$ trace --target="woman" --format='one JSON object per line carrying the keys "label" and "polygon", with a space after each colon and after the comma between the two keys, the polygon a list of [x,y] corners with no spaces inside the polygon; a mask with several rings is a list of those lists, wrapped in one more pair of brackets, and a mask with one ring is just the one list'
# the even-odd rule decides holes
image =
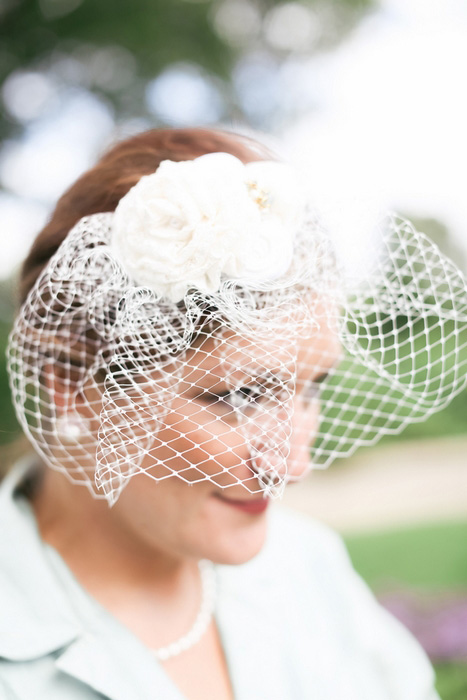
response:
{"label": "woman", "polygon": [[[416,372],[409,387],[405,367],[405,409],[396,420],[401,378],[380,358],[384,397],[371,392],[365,375],[360,426],[341,393],[356,367],[340,362],[346,331],[341,324],[339,278],[326,238],[310,216],[298,177],[260,145],[242,137],[211,129],[149,131],[115,146],[63,196],[45,229],[39,234],[23,267],[21,285],[22,306],[11,338],[9,368],[17,413],[41,460],[16,466],[2,486],[0,558],[2,598],[0,645],[0,697],[41,700],[95,698],[189,700],[328,699],[434,700],[433,675],[425,657],[405,631],[379,607],[352,569],[339,538],[324,527],[270,506],[288,481],[300,479],[309,469],[309,443],[314,440],[315,460],[322,463],[362,442],[374,441],[375,432],[399,429],[410,411],[416,419],[446,399],[446,383],[438,382],[435,400],[427,386],[415,397]],[[461,380],[450,378],[450,394],[459,389]],[[321,413],[316,393],[323,386]],[[349,394],[360,393],[355,379]]]}

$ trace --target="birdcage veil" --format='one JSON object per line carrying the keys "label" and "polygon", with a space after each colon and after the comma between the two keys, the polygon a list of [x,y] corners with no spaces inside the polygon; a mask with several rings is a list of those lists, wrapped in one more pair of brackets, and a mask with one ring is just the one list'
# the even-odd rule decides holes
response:
{"label": "birdcage veil", "polygon": [[240,484],[250,492],[280,497],[286,482],[299,478],[312,466],[321,468],[388,433],[400,432],[409,421],[421,420],[446,405],[465,385],[466,357],[467,290],[461,273],[427,238],[406,221],[390,215],[381,224],[381,238],[364,282],[347,279],[335,258],[330,239],[309,206],[302,182],[291,169],[281,163],[259,162],[245,165],[231,155],[219,153],[183,162],[164,161],[154,174],[143,178],[122,200],[114,213],[95,214],[78,221],[42,273],[19,312],[9,342],[8,363],[14,404],[24,431],[46,463],[113,505],[131,477],[143,473],[156,481],[176,477],[190,484],[208,480],[221,489]]}

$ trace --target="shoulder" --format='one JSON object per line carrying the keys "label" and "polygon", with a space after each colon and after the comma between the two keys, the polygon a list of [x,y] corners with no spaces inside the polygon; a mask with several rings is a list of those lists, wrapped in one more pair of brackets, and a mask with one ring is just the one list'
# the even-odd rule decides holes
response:
{"label": "shoulder", "polygon": [[232,589],[252,591],[258,588],[280,595],[281,588],[285,587],[290,593],[293,589],[298,596],[303,592],[327,586],[325,579],[340,579],[343,572],[335,573],[336,569],[349,566],[345,547],[339,535],[323,524],[316,521],[309,517],[273,503],[268,514],[268,527],[266,540],[262,549],[252,560],[239,566],[220,567],[224,578]]}
{"label": "shoulder", "polygon": [[8,685],[7,685],[5,680],[0,676],[0,700],[18,700],[18,697]]}
{"label": "shoulder", "polygon": [[344,667],[349,668],[349,674],[360,676],[362,683],[374,683],[374,688],[385,688],[381,697],[397,700],[436,699],[433,671],[423,651],[405,628],[382,607],[353,567],[342,538],[328,527],[310,518],[278,506],[271,511],[269,536],[262,552],[248,565],[250,574],[267,581],[274,598],[277,623],[282,626],[289,639],[295,638],[295,654],[300,654],[299,647],[313,649],[325,659],[334,659],[345,676]]}

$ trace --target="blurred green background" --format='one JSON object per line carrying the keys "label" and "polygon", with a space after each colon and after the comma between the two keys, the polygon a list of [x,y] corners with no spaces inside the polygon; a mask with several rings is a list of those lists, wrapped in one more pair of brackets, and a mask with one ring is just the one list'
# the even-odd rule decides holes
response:
{"label": "blurred green background", "polygon": [[[452,18],[457,25],[467,14],[454,0],[429,4],[408,0],[305,0],[298,2],[263,0],[98,0],[0,0],[0,75],[2,108],[0,118],[0,212],[4,250],[0,264],[0,349],[2,358],[15,308],[15,272],[35,233],[40,229],[59,194],[114,140],[153,126],[220,123],[227,128],[248,132],[259,128],[281,139],[291,124],[297,125],[299,148],[303,122],[312,114],[311,124],[332,123],[333,115],[325,103],[337,74],[330,69],[336,60],[337,72],[345,73],[348,55],[355,55],[377,35],[382,44],[390,29],[394,34],[394,48],[390,50],[390,66],[402,49],[402,36],[417,46],[415,36],[436,37],[437,47]],[[467,599],[467,513],[449,522],[428,522],[406,527],[395,522],[393,528],[348,535],[347,542],[356,567],[380,596],[412,596],[427,603],[419,610],[413,600],[401,616],[415,631],[439,611],[446,615],[438,636],[452,640],[457,632],[449,632],[449,615],[459,617],[458,602]],[[420,199],[421,176],[415,174],[406,196],[391,200],[463,268],[466,256],[460,237],[452,234],[459,215],[443,218],[443,206],[435,210]],[[463,390],[447,408],[424,423],[414,423],[400,436],[384,437],[381,449],[402,439],[426,441],[466,435],[467,429],[467,393]],[[430,647],[437,665],[439,691],[446,700],[467,698],[467,653],[462,641],[443,657]],[[0,361],[0,439],[4,464],[17,454],[18,427],[10,403],[5,364]],[[442,178],[453,174],[445,164],[434,164],[433,143],[427,142],[421,153],[404,158],[396,178],[404,183],[405,172],[416,167],[438,170]],[[401,97],[401,112],[416,112],[417,90],[426,78],[432,112],[443,101],[434,94],[434,81],[419,66],[410,91]],[[380,71],[348,105],[357,105],[386,79],[388,102],[397,101],[398,85]],[[332,150],[332,137],[325,158],[330,173],[328,181],[338,184],[339,146]],[[367,147],[374,150],[394,129],[390,118]],[[451,128],[450,118],[442,112],[444,138]],[[365,122],[359,113],[348,115],[350,123]],[[351,132],[344,132],[345,143],[359,139]],[[445,185],[446,199],[452,198],[453,187]],[[351,183],[352,175],[343,177],[344,188]],[[348,170],[352,174],[355,168],[355,157]],[[347,469],[344,461],[333,468]],[[408,132],[408,142],[417,134]],[[428,644],[422,630],[420,640]]]}
{"label": "blurred green background", "polygon": [[[467,559],[466,554],[467,520],[459,522],[432,524],[394,530],[376,534],[369,533],[346,537],[346,543],[355,567],[380,597],[383,603],[391,601],[388,606],[418,637],[432,657],[437,674],[437,687],[441,697],[450,700],[463,700],[467,695],[467,675],[465,635],[460,630],[464,629],[467,616]],[[461,643],[454,643],[462,637]]]}

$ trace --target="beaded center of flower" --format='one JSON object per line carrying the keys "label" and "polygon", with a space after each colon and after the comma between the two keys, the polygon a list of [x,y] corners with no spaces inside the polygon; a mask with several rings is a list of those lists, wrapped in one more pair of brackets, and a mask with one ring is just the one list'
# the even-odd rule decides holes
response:
{"label": "beaded center of flower", "polygon": [[265,210],[269,208],[270,204],[270,193],[264,189],[260,187],[256,181],[247,181],[246,185],[250,196],[260,209]]}

